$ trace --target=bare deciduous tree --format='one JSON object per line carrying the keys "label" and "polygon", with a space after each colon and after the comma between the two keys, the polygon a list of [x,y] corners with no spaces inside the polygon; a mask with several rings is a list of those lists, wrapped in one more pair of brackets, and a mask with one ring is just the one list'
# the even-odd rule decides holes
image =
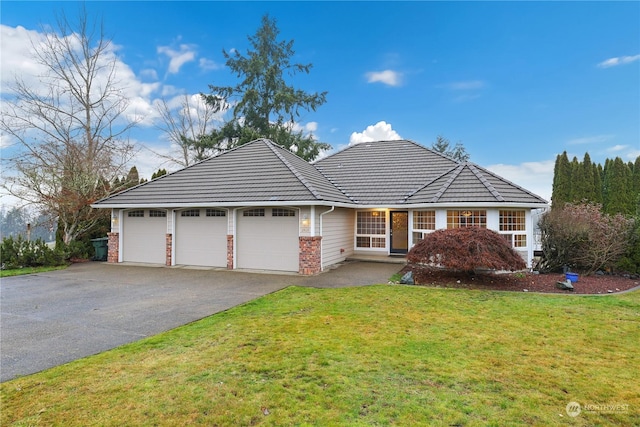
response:
{"label": "bare deciduous tree", "polygon": [[163,155],[156,152],[156,154],[181,166],[188,166],[194,162],[216,154],[216,150],[203,148],[201,144],[196,143],[210,133],[221,120],[218,114],[221,110],[220,106],[215,106],[205,102],[201,95],[185,95],[180,98],[180,104],[177,108],[164,99],[157,101],[156,106],[160,117],[157,126],[177,148],[178,154]]}
{"label": "bare deciduous tree", "polygon": [[106,196],[112,190],[109,184],[131,157],[134,149],[125,136],[135,123],[126,119],[124,112],[128,102],[117,79],[118,60],[110,40],[105,37],[102,26],[90,21],[86,11],[81,10],[77,23],[72,23],[64,15],[58,19],[56,31],[46,30],[42,38],[31,41],[33,60],[42,72],[37,76],[42,85],[28,85],[22,76],[16,76],[10,93],[3,101],[0,130],[13,141],[12,150],[4,153],[5,173],[2,186],[11,194],[49,214],[57,216],[66,243],[91,230],[105,214],[90,207],[91,202]]}

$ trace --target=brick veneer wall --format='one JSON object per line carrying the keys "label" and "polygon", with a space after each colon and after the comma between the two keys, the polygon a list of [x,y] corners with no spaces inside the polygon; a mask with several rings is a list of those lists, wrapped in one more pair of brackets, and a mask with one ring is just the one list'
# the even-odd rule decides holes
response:
{"label": "brick veneer wall", "polygon": [[299,239],[299,273],[303,275],[312,275],[320,273],[322,269],[321,262],[321,236],[316,236],[310,237],[302,236]]}
{"label": "brick veneer wall", "polygon": [[108,238],[108,251],[107,262],[112,263],[118,263],[119,257],[119,232],[107,232]]}
{"label": "brick veneer wall", "polygon": [[167,267],[172,265],[172,234],[166,234],[166,259],[165,263]]}
{"label": "brick veneer wall", "polygon": [[234,262],[233,255],[233,235],[227,235],[227,269],[233,269]]}

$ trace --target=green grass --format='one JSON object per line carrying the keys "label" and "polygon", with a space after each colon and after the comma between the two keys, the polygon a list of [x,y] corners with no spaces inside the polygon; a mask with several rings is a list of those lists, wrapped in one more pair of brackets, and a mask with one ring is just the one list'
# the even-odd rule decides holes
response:
{"label": "green grass", "polygon": [[67,268],[67,264],[62,266],[37,267],[28,267],[17,269],[0,270],[0,278],[37,273],[64,269]]}
{"label": "green grass", "polygon": [[[368,287],[323,290],[292,287],[175,330],[34,375],[1,384],[2,405],[0,420],[1,426],[52,425],[343,425],[551,426],[637,425],[640,421],[640,292],[604,297],[561,296],[381,285]],[[624,411],[585,410],[573,419],[564,409],[573,400],[583,405],[628,405]]]}

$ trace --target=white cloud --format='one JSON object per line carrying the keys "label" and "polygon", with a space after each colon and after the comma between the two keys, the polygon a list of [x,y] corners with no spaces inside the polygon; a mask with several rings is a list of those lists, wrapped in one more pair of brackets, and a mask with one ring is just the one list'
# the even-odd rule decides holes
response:
{"label": "white cloud", "polygon": [[374,83],[379,82],[391,86],[399,86],[402,82],[402,74],[396,71],[390,70],[383,70],[385,71],[371,72],[367,72],[366,75],[368,83]]}
{"label": "white cloud", "polygon": [[32,43],[37,44],[44,39],[44,35],[36,31],[28,30],[21,26],[15,28],[4,25],[0,25],[0,50],[2,53],[0,64],[0,89],[1,93],[7,93],[9,88],[13,85],[16,76],[20,77],[28,87],[37,87],[40,83],[38,76],[43,75],[47,69],[34,61],[30,52],[32,52]]}
{"label": "white cloud", "polygon": [[622,151],[628,148],[628,146],[626,145],[614,145],[616,146],[609,147],[607,150],[607,152],[613,153],[617,153]]}
{"label": "white cloud", "polygon": [[514,165],[504,164],[497,164],[486,167],[490,171],[534,193],[548,201],[552,200],[551,198],[555,159],[536,162],[526,162]]}
{"label": "white cloud", "polygon": [[201,70],[206,71],[215,70],[221,68],[221,66],[212,60],[211,60],[204,58],[200,58],[199,61],[199,66]]}
{"label": "white cloud", "polygon": [[476,90],[481,89],[485,87],[485,82],[480,80],[474,80],[470,81],[462,81],[449,83],[443,86],[451,90],[458,91]]}
{"label": "white cloud", "polygon": [[181,44],[178,51],[169,46],[160,46],[157,48],[157,52],[165,55],[170,58],[170,61],[168,71],[169,74],[177,74],[180,70],[183,65],[188,62],[194,61],[196,56],[196,52],[192,45],[185,44]]}
{"label": "white cloud", "polygon": [[640,54],[638,55],[629,56],[613,57],[608,59],[601,62],[597,64],[598,67],[603,68],[608,68],[616,66],[628,64],[636,61],[640,60]]}
{"label": "white cloud", "polygon": [[370,125],[362,132],[353,132],[350,137],[349,146],[363,142],[391,140],[399,140],[403,138],[396,132],[392,129],[392,125],[387,123],[384,121],[380,121],[374,125]]}
{"label": "white cloud", "polygon": [[[33,45],[37,45],[45,38],[45,34],[34,30],[28,30],[20,26],[14,28],[4,25],[0,25],[0,49],[2,53],[0,68],[2,95],[8,94],[8,89],[14,85],[16,75],[27,85],[37,92],[46,93],[50,85],[46,77],[47,68],[37,63],[33,57]],[[155,76],[151,70],[146,70],[142,73],[148,81],[144,83],[133,71],[117,54],[118,45],[113,44],[103,53],[101,66],[113,62],[115,66],[115,80],[120,91],[129,102],[123,116],[137,121],[144,125],[151,125],[153,119],[157,113],[153,107],[152,102],[153,96],[164,90],[161,83],[157,81],[153,81]],[[93,86],[97,88],[103,87],[108,78],[109,67],[105,67],[103,72],[96,76]]]}
{"label": "white cloud", "polygon": [[606,142],[614,138],[616,135],[603,134],[605,135],[596,135],[577,138],[572,139],[566,142],[571,145],[578,145],[598,143]]}
{"label": "white cloud", "polygon": [[482,89],[486,87],[486,82],[481,80],[470,80],[466,81],[460,81],[443,84],[436,86],[436,87],[450,91],[454,96],[451,101],[458,102],[467,102],[479,98],[481,95]]}
{"label": "white cloud", "polygon": [[296,122],[295,121],[291,127],[291,129],[295,132],[299,132],[301,131],[306,134],[309,134],[317,131],[318,127],[318,123],[316,122],[309,122],[305,124],[304,125]]}
{"label": "white cloud", "polygon": [[158,75],[156,70],[154,69],[144,69],[139,72],[140,77],[146,78],[150,80],[157,81],[158,79]]}

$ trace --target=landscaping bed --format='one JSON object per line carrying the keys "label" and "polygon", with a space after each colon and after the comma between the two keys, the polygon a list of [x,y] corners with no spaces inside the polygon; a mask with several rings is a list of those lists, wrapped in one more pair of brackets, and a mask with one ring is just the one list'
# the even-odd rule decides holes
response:
{"label": "landscaping bed", "polygon": [[513,291],[524,292],[591,294],[606,294],[622,292],[640,286],[640,279],[636,276],[607,274],[586,276],[580,275],[578,281],[573,284],[575,290],[571,291],[558,289],[555,283],[566,280],[564,274],[557,273],[543,274],[524,273],[480,274],[470,275],[462,272],[458,273],[437,269],[412,265],[408,265],[402,272],[402,274],[413,270],[415,283],[419,285],[452,288]]}

